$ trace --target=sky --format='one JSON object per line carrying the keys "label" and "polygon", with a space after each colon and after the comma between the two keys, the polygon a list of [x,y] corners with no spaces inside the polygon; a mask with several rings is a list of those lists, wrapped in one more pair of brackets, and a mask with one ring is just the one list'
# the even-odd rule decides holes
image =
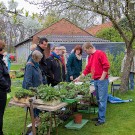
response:
{"label": "sky", "polygon": [[[34,12],[35,13],[40,13],[40,9],[37,8],[37,6],[30,4],[29,3],[24,1],[25,0],[13,0],[18,3],[18,9],[22,9],[23,7],[27,12],[28,10],[30,14]],[[7,6],[5,7],[8,7],[8,1],[10,0],[0,0],[0,2],[5,2],[3,3]],[[36,0],[36,1],[37,1],[38,0]]]}

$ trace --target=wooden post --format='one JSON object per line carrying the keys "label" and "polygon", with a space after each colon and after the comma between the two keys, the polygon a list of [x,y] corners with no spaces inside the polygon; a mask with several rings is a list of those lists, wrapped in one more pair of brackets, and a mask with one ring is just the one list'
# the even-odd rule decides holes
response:
{"label": "wooden post", "polygon": [[32,124],[32,129],[33,135],[36,135],[35,120],[34,119],[33,106],[33,102],[32,104],[33,100],[34,99],[29,99],[30,105],[30,113]]}
{"label": "wooden post", "polygon": [[27,134],[25,133],[26,131],[26,125],[28,113],[29,108],[27,106],[26,110],[26,114],[25,118],[24,127],[23,135]]}

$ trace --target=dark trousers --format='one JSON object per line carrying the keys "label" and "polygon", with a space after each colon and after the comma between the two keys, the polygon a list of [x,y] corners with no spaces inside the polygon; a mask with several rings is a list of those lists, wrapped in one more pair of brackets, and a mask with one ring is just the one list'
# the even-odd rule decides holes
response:
{"label": "dark trousers", "polygon": [[3,120],[4,112],[6,104],[7,97],[7,93],[1,92],[0,90],[0,135],[3,135],[3,130],[2,132],[3,124]]}

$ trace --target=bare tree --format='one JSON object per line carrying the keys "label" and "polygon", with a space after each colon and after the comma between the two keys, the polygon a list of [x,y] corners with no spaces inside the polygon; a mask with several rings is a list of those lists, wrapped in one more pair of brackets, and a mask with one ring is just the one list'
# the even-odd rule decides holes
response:
{"label": "bare tree", "polygon": [[4,39],[7,45],[7,51],[10,52],[11,52],[12,47],[18,43],[22,41],[35,33],[43,27],[41,23],[38,20],[38,16],[29,16],[27,13],[27,16],[21,15],[22,13],[23,15],[23,10],[16,10],[17,4],[17,3],[11,0],[12,1],[9,1],[9,11],[7,8],[4,4],[5,3],[0,2],[0,20],[1,24],[0,29],[1,27],[1,33],[0,35],[2,39]]}
{"label": "bare tree", "polygon": [[40,2],[36,2],[33,0],[24,0],[30,3],[31,4],[38,5],[41,11],[42,8],[41,14],[44,16],[48,16],[48,13],[51,11],[55,12],[56,15],[60,18],[65,18],[69,20],[73,23],[77,25],[82,28],[86,28],[95,24],[97,24],[102,23],[97,19],[99,15],[96,13],[89,11],[85,10],[85,11],[81,9],[73,7],[70,6],[70,3],[65,3],[67,2],[60,3],[59,0],[54,3],[53,2],[51,3],[47,1],[43,0],[39,1]]}
{"label": "bare tree", "polygon": [[[135,2],[132,0],[91,0],[42,0],[40,3],[40,4],[46,11],[49,9],[56,7],[59,11],[60,12],[71,11],[69,10],[73,11],[73,9],[76,11],[80,11],[81,13],[83,12],[89,14],[92,12],[100,15],[105,17],[111,21],[114,27],[119,33],[123,39],[126,45],[127,51],[127,59],[125,65],[125,66],[121,79],[121,84],[120,88],[122,92],[125,92],[127,90],[127,86],[129,78],[129,74],[131,66],[131,61],[132,63],[133,56],[135,53],[133,46],[135,42],[135,29],[134,25],[135,21],[133,16],[135,15],[135,6],[133,6]],[[126,18],[128,21],[129,27],[131,32],[131,36],[128,36],[125,30],[123,30],[123,28],[118,25],[118,20],[121,16],[121,18]],[[29,1],[31,0],[27,0],[25,1]],[[78,20],[79,22],[79,19],[75,19]],[[79,15],[79,12],[78,13]]]}

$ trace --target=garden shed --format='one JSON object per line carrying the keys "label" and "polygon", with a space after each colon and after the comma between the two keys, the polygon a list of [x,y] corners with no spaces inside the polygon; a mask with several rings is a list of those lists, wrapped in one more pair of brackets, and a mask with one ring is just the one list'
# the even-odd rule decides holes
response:
{"label": "garden shed", "polygon": [[[61,20],[42,30],[33,35],[27,39],[15,45],[16,51],[16,55],[17,61],[26,61],[27,58],[30,53],[30,45],[33,44],[38,44],[39,38],[44,37],[45,37],[48,39],[49,43],[48,47],[45,51],[45,54],[47,58],[49,55],[51,46],[55,45],[64,46],[66,47],[68,55],[74,47],[76,45],[83,45],[83,43],[88,42],[90,42],[95,45],[96,48],[105,51],[109,50],[109,51],[113,53],[114,52],[117,50],[121,51],[124,50],[124,43],[114,43],[110,42],[107,40],[100,39],[93,36],[89,33],[81,28],[77,26],[71,22],[65,19],[61,19]],[[83,57],[85,57],[86,54],[83,53]]]}

